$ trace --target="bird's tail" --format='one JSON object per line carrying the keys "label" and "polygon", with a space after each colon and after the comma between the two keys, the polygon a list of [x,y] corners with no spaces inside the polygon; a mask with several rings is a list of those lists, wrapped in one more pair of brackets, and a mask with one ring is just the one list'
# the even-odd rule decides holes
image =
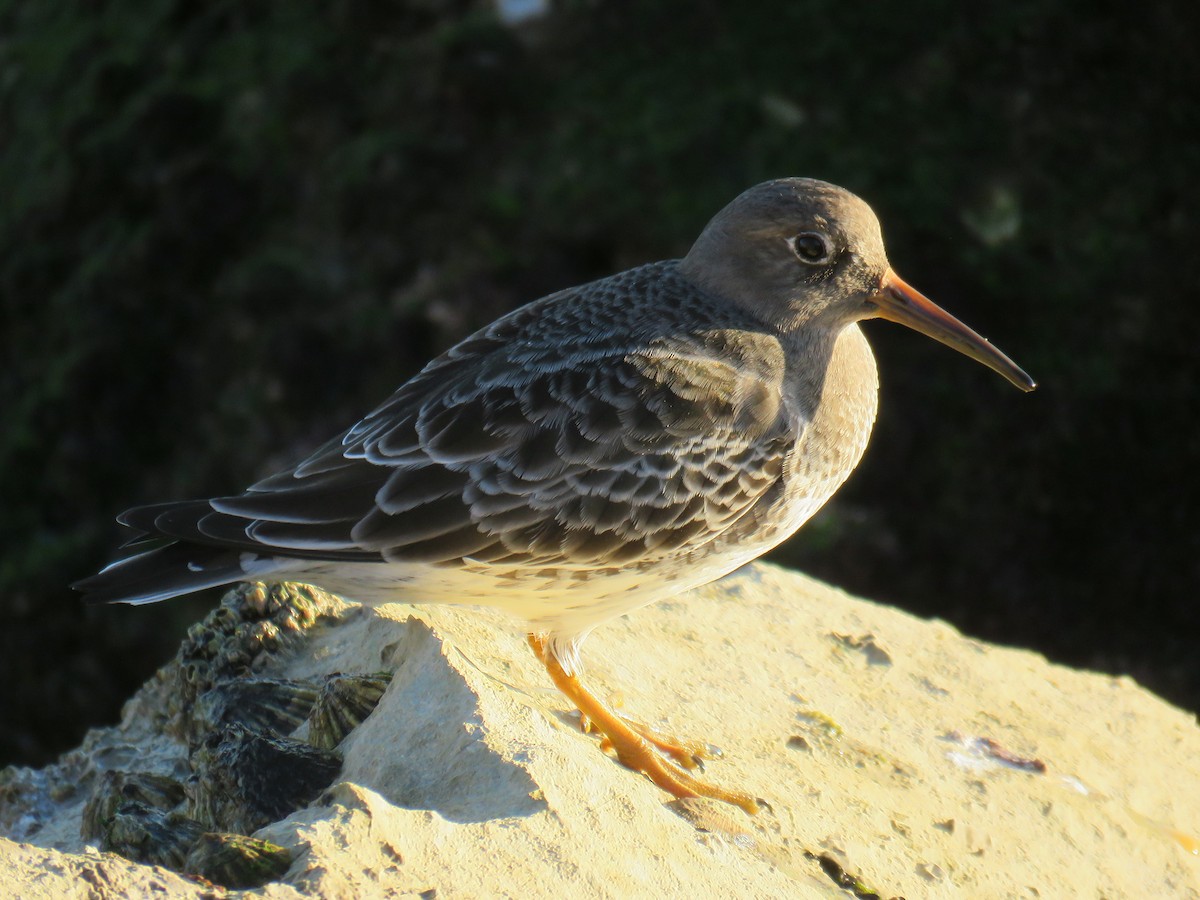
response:
{"label": "bird's tail", "polygon": [[115,603],[146,604],[205,589],[260,578],[279,568],[279,561],[248,552],[181,542],[175,542],[143,551],[110,564],[97,574],[73,583],[72,588],[85,593],[88,603]]}

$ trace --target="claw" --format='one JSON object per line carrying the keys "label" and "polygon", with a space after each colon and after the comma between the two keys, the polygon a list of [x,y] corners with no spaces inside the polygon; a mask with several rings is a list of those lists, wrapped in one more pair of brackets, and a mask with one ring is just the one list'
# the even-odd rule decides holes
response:
{"label": "claw", "polygon": [[705,797],[736,805],[749,814],[759,811],[759,802],[747,792],[723,788],[698,780],[687,769],[703,769],[702,760],[720,756],[720,751],[707,744],[684,742],[657,733],[643,724],[629,721],[608,708],[584,686],[577,675],[569,675],[549,650],[548,642],[543,636],[530,634],[527,640],[559,690],[580,709],[582,730],[602,734],[601,749],[615,753],[619,761],[628,768],[643,773],[657,786],[678,798]]}

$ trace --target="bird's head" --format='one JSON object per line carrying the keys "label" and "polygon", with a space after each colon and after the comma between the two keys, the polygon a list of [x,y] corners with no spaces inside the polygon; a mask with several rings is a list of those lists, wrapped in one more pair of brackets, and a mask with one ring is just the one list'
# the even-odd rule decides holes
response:
{"label": "bird's head", "polygon": [[992,368],[1022,390],[1033,390],[1034,381],[990,343],[900,279],[888,264],[878,219],[866,202],[840,187],[813,179],[787,178],[766,182],[744,192],[712,218],[680,266],[680,271],[697,285],[744,307],[766,322],[786,332],[806,328],[838,328],[866,318],[881,317],[908,326]]}

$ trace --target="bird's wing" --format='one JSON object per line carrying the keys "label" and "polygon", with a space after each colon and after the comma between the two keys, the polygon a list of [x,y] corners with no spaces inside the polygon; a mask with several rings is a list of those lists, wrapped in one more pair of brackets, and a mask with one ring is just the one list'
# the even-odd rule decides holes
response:
{"label": "bird's wing", "polygon": [[565,342],[526,327],[520,317],[502,320],[439,358],[367,417],[294,468],[260,482],[242,494],[197,504],[168,504],[129,511],[122,521],[152,534],[281,556],[446,563],[464,558],[507,564],[600,566],[665,555],[716,536],[751,508],[779,478],[794,437],[783,415],[780,386],[782,355],[775,338],[753,331],[719,328],[701,334],[665,333],[646,341],[593,336]]}

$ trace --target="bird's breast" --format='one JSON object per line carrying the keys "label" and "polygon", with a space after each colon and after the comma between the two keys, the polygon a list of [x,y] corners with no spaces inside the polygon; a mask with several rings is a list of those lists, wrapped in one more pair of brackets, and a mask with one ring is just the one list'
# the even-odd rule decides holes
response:
{"label": "bird's breast", "polygon": [[[875,360],[864,335],[857,325],[852,324],[843,329],[826,352],[823,371],[805,371],[789,379],[789,389],[801,395],[791,397],[796,418],[797,440],[785,465],[782,504],[787,511],[778,517],[785,522],[780,540],[794,532],[845,482],[864,454],[876,416],[878,403],[878,380]],[[823,354],[809,351],[802,365],[814,366]]]}

